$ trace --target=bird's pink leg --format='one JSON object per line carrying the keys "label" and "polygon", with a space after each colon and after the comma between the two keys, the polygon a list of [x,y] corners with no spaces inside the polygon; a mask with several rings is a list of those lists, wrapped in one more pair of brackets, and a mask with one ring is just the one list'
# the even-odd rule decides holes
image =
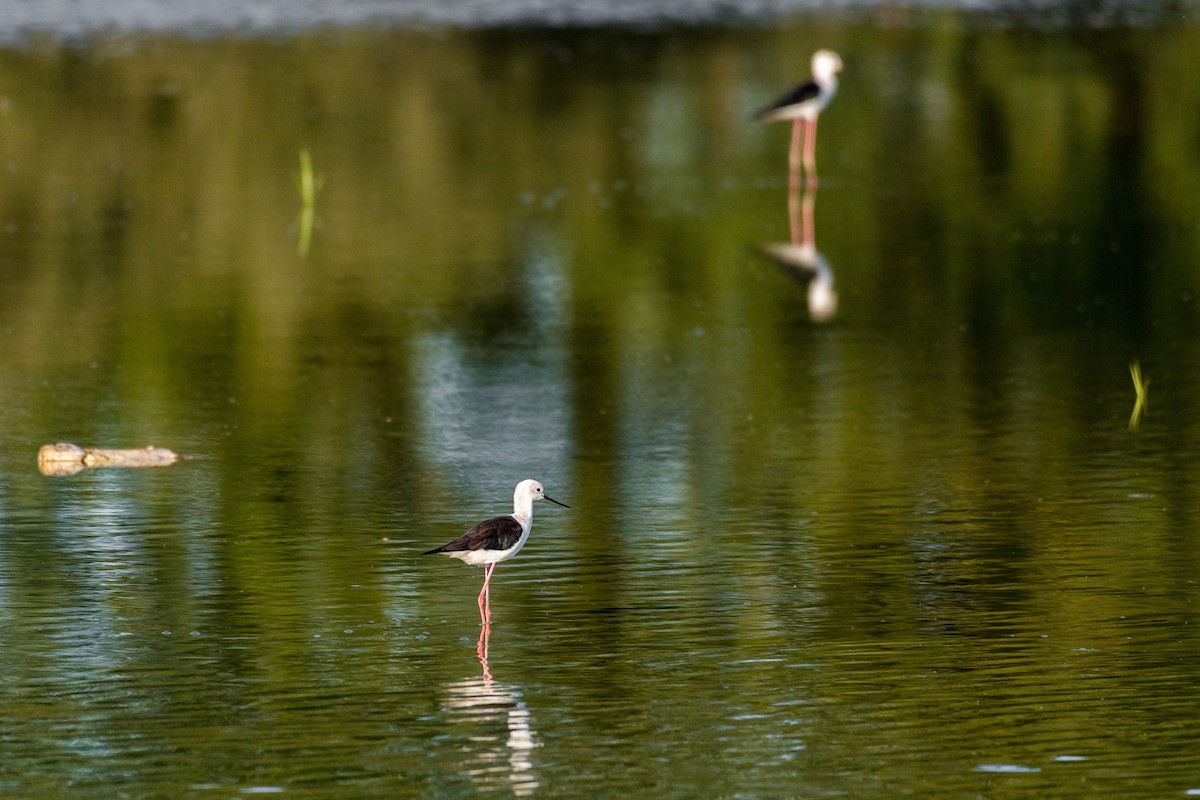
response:
{"label": "bird's pink leg", "polygon": [[815,188],[810,186],[805,190],[801,204],[802,211],[801,238],[803,244],[815,248],[815,227],[814,222]]}
{"label": "bird's pink leg", "polygon": [[805,119],[804,153],[803,158],[803,163],[809,174],[811,182],[815,184],[817,179],[816,175],[815,154],[815,146],[817,130],[817,118]]}
{"label": "bird's pink leg", "polygon": [[803,137],[803,121],[797,117],[793,122],[791,145],[789,153],[789,188],[795,190],[799,188],[801,180],[801,149]]}
{"label": "bird's pink leg", "polygon": [[482,623],[486,626],[490,623],[490,579],[496,563],[492,563],[485,566],[485,577],[484,584],[478,599],[478,603],[480,611]]}
{"label": "bird's pink leg", "polygon": [[805,229],[801,219],[801,213],[800,202],[801,190],[799,185],[790,185],[788,193],[788,209],[789,219],[790,241],[793,246],[800,245],[805,235]]}
{"label": "bird's pink leg", "polygon": [[484,609],[484,603],[488,601],[487,590],[487,583],[492,579],[492,567],[497,565],[489,564],[484,567],[484,588],[479,590],[479,620],[487,625],[487,615]]}

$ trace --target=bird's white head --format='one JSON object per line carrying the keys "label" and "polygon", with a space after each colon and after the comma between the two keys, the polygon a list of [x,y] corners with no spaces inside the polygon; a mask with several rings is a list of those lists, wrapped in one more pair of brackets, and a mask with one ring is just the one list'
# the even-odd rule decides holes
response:
{"label": "bird's white head", "polygon": [[544,498],[544,488],[538,481],[531,479],[527,479],[520,482],[517,486],[514,494],[515,498],[527,497],[533,500]]}
{"label": "bird's white head", "polygon": [[838,54],[830,50],[823,49],[816,52],[812,58],[812,71],[814,76],[818,81],[831,78],[843,69],[842,60]]}
{"label": "bird's white head", "polygon": [[561,506],[570,508],[564,504],[549,497],[545,494],[543,486],[538,481],[531,479],[527,479],[520,482],[517,486],[514,493],[514,505],[521,505],[524,499],[531,503],[537,500],[544,499]]}

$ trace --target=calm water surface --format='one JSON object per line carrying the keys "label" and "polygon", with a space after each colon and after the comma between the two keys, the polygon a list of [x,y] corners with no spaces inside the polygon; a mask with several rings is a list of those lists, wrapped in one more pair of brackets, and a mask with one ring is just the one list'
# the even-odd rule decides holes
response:
{"label": "calm water surface", "polygon": [[[11,797],[468,797],[1183,797],[1200,792],[1200,643],[1196,620],[1200,500],[1200,284],[1200,83],[1158,81],[1200,62],[1200,31],[1179,16],[1127,26],[1027,25],[1019,18],[894,11],[803,16],[753,28],[333,30],[276,38],[103,37],[63,46],[42,39],[0,51],[0,791]],[[762,246],[789,241],[785,127],[752,124],[751,113],[797,79],[820,45],[844,54],[843,90],[822,120],[812,230],[839,300],[832,316],[807,307],[809,275],[764,256]],[[532,476],[572,510],[540,504],[529,547],[495,572],[486,664],[479,659],[478,570],[417,554],[508,508],[513,485]],[[53,440],[103,447],[165,446],[193,457],[168,468],[41,475],[35,453]],[[308,222],[296,186],[302,150],[312,154],[317,191]],[[1133,360],[1150,379],[1149,410],[1131,430]]]}

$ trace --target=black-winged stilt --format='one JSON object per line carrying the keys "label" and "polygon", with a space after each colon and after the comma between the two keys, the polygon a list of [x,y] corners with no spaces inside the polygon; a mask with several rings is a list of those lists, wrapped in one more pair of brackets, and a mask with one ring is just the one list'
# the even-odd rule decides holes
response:
{"label": "black-winged stilt", "polygon": [[[789,158],[789,180],[794,184],[798,183],[801,163],[809,171],[815,173],[815,145],[818,116],[834,97],[838,87],[837,74],[843,67],[840,56],[833,51],[821,49],[812,56],[812,80],[796,87],[757,114],[757,119],[766,122],[789,119],[793,121],[791,148]],[[803,140],[803,157],[800,149]]]}
{"label": "black-winged stilt", "polygon": [[512,514],[486,520],[477,524],[449,543],[420,555],[441,554],[456,558],[471,566],[485,566],[484,583],[478,598],[481,619],[485,627],[490,623],[490,578],[496,564],[511,558],[520,551],[528,539],[532,527],[533,501],[544,499],[566,508],[570,507],[546,495],[542,486],[537,480],[525,479],[516,486],[513,499],[514,510]]}

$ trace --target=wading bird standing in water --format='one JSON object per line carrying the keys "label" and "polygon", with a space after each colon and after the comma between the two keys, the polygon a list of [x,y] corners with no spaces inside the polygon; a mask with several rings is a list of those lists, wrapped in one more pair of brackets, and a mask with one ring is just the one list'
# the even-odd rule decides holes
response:
{"label": "wading bird standing in water", "polygon": [[459,559],[471,566],[484,566],[484,584],[478,598],[478,603],[482,622],[485,628],[490,624],[490,579],[496,564],[509,559],[516,555],[525,544],[531,531],[534,501],[544,499],[566,508],[570,507],[545,495],[543,487],[537,480],[527,479],[516,485],[513,499],[514,509],[513,514],[490,519],[479,523],[451,542],[421,554],[441,554]]}
{"label": "wading bird standing in water", "polygon": [[[757,119],[766,122],[791,119],[793,126],[789,164],[789,184],[794,187],[799,185],[801,163],[815,181],[815,147],[818,117],[820,113],[835,96],[838,84],[837,73],[843,69],[840,56],[832,51],[822,49],[812,56],[812,80],[796,87],[757,114]],[[803,156],[800,150],[803,142]]]}

